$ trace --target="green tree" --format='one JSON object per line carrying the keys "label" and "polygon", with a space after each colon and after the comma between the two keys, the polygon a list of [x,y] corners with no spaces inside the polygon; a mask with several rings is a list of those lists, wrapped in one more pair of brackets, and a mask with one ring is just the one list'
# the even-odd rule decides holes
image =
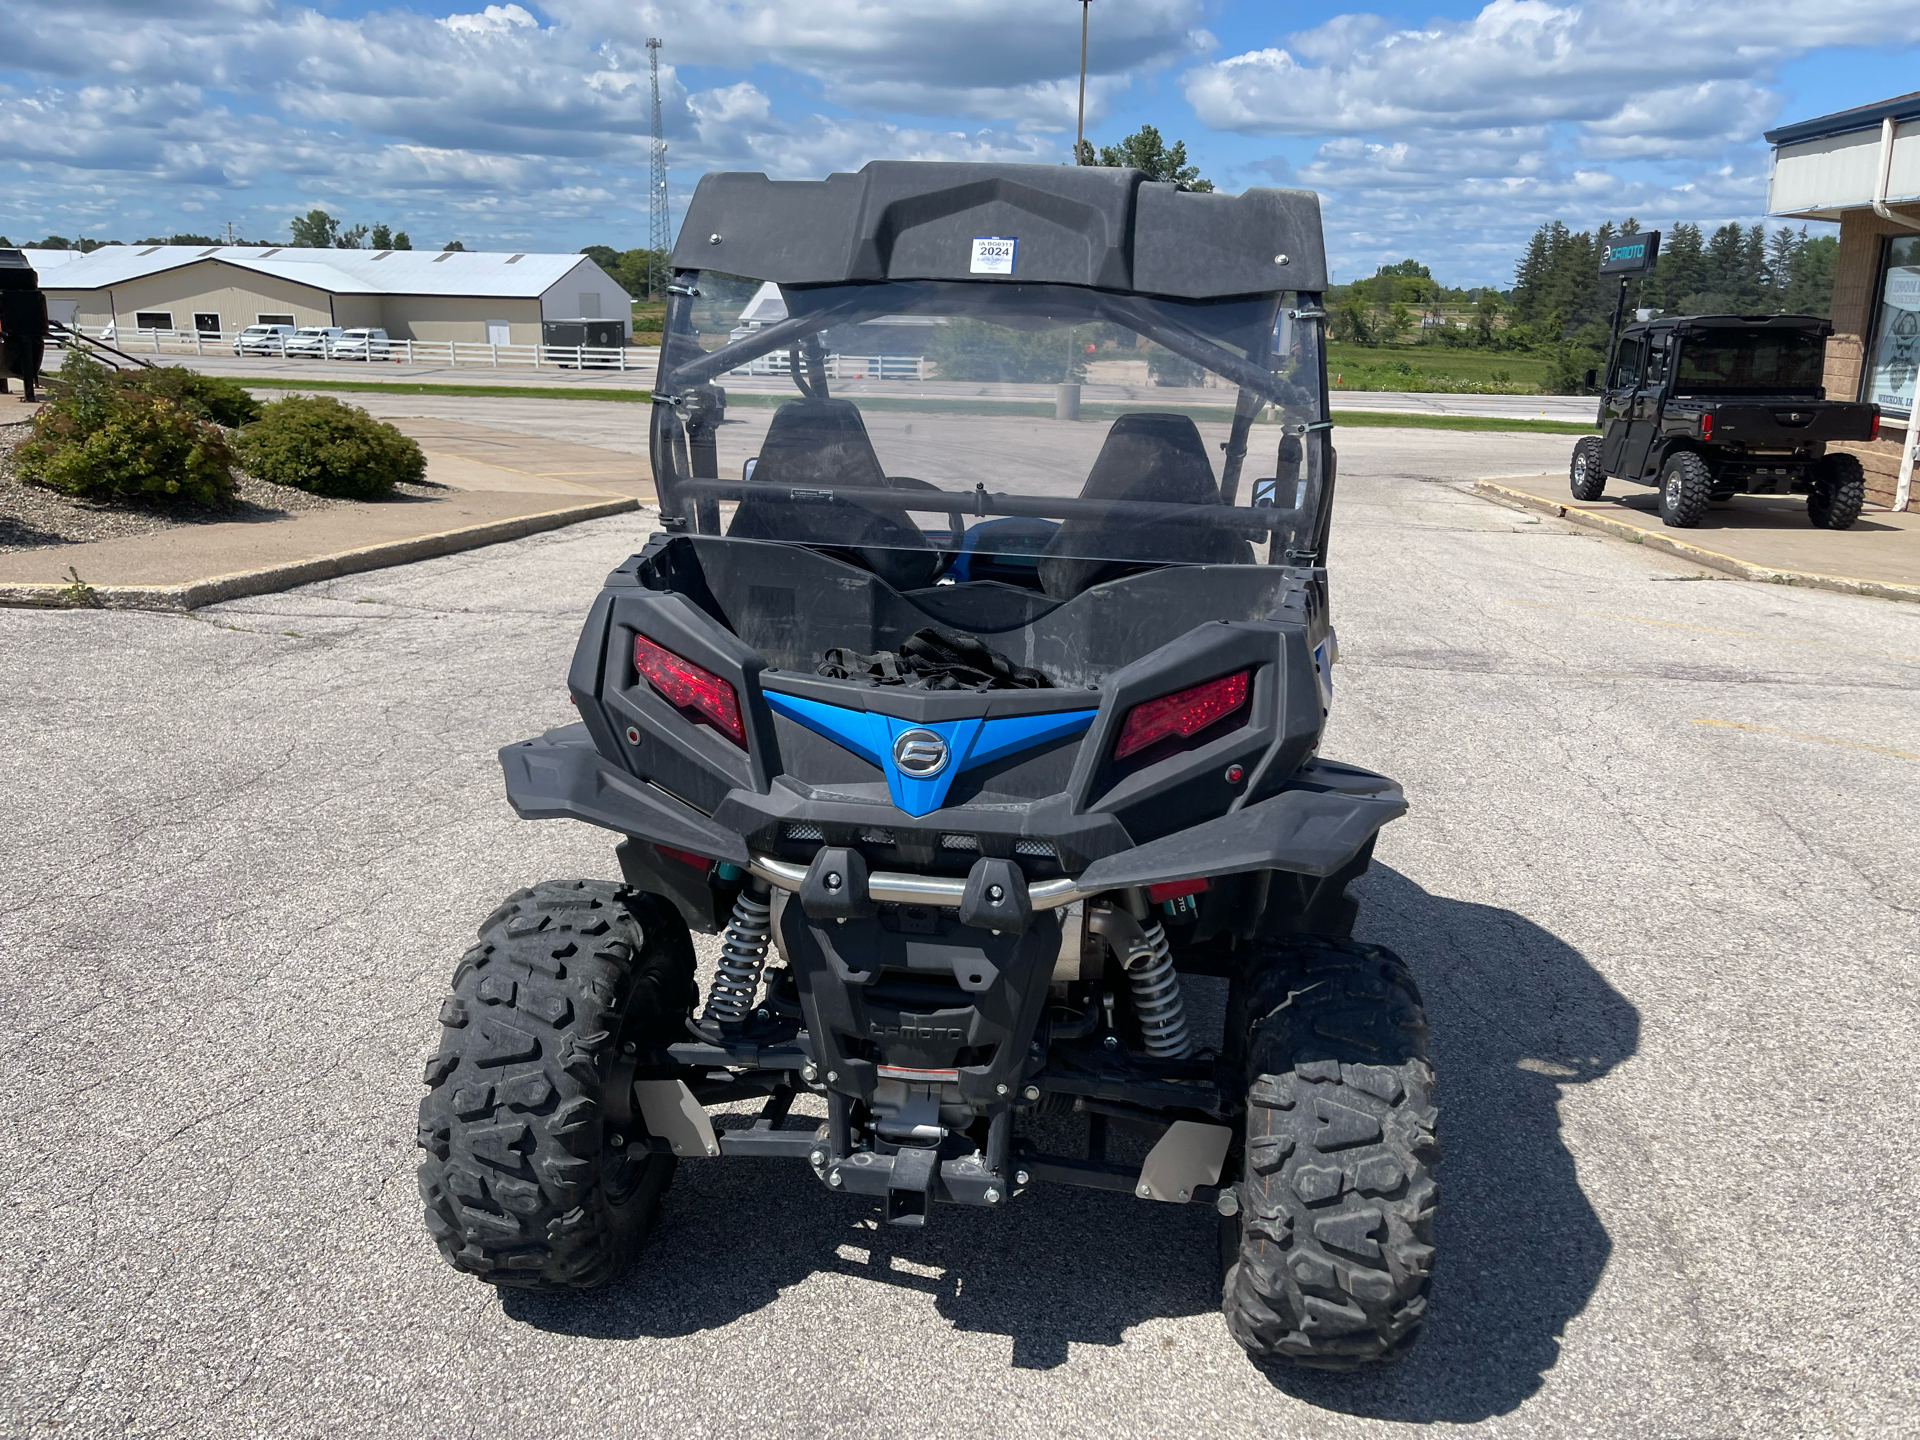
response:
{"label": "green tree", "polygon": [[394,233],[392,249],[401,250],[411,250],[412,246],[408,233],[404,231]]}
{"label": "green tree", "polygon": [[343,249],[358,249],[363,247],[369,232],[369,227],[363,223],[340,231],[335,238],[335,247]]}
{"label": "green tree", "polygon": [[648,248],[637,248],[620,251],[604,245],[587,245],[580,252],[594,261],[633,298],[645,298],[649,292],[649,280],[652,264],[658,253]]}
{"label": "green tree", "polygon": [[295,218],[290,224],[293,246],[309,248],[334,248],[339,234],[339,222],[324,210],[315,208],[302,217]]}
{"label": "green tree", "polygon": [[1805,314],[1827,317],[1831,314],[1838,243],[1837,237],[1831,235],[1806,238],[1796,249],[1792,276],[1781,294],[1780,305],[1784,313]]}
{"label": "green tree", "polygon": [[392,236],[388,226],[383,222],[378,222],[371,227],[370,236],[370,244],[372,248],[380,250],[387,250],[395,248],[392,243]]}
{"label": "green tree", "polygon": [[443,252],[457,251],[458,252],[464,252],[466,248],[462,242],[458,240],[451,240],[443,246]]}
{"label": "green tree", "polygon": [[1189,164],[1184,141],[1177,141],[1169,148],[1155,126],[1145,125],[1116,145],[1103,146],[1096,151],[1091,141],[1081,141],[1076,155],[1076,164],[1136,168],[1146,173],[1151,180],[1172,183],[1185,190],[1210,193],[1215,187],[1212,182],[1201,177],[1197,167]]}

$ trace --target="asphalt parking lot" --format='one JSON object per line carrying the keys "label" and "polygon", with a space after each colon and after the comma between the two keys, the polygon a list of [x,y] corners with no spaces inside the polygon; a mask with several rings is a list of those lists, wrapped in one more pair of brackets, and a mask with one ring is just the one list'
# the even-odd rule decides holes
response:
{"label": "asphalt parking lot", "polygon": [[617,1289],[566,1301],[503,1297],[445,1269],[420,1226],[412,1143],[419,1074],[451,965],[501,894],[540,877],[613,874],[609,839],[581,825],[517,822],[502,800],[494,748],[570,718],[561,678],[589,597],[645,532],[633,515],[184,616],[1,610],[0,983],[6,1013],[0,1239],[16,1276],[0,1298],[0,1430],[15,1436],[1093,1435],[1663,1437],[1899,1436],[1920,1432],[1920,1158],[1916,1158],[1920,1001],[1920,606],[1705,577],[1679,561],[1461,494],[1472,477],[1560,466],[1570,441],[1555,437],[1371,429],[1344,433],[1332,593],[1342,652],[1327,753],[1400,778],[1414,809],[1383,836],[1360,931],[1403,952],[1426,992],[1442,1089],[1441,1249],[1427,1338],[1404,1364],[1367,1376],[1268,1375],[1245,1361],[1219,1321],[1211,1213],[1086,1192],[1036,1190],[998,1214],[943,1209],[925,1232],[875,1230],[864,1202],[825,1193],[800,1166],[683,1163],[653,1247]]}

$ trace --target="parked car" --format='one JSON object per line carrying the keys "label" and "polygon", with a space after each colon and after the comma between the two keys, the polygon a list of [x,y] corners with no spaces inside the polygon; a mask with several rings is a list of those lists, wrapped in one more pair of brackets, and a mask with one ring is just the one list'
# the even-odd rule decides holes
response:
{"label": "parked car", "polygon": [[256,324],[245,328],[234,341],[233,350],[236,355],[262,354],[285,355],[289,341],[297,334],[294,326],[282,324]]}
{"label": "parked car", "polygon": [[346,330],[331,346],[332,358],[369,361],[389,359],[390,343],[386,330],[379,328],[354,328]]}
{"label": "parked car", "polygon": [[314,358],[331,356],[336,352],[339,342],[346,332],[341,326],[303,326],[286,339],[284,354],[291,356]]}

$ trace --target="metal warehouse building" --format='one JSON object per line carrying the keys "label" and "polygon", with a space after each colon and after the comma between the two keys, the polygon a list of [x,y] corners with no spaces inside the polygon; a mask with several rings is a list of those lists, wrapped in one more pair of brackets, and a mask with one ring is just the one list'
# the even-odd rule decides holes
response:
{"label": "metal warehouse building", "polygon": [[541,343],[543,320],[590,318],[620,319],[631,339],[631,302],[623,289],[586,255],[493,252],[115,245],[88,252],[27,250],[42,281],[52,319],[92,330],[111,324],[124,337],[141,330],[232,332],[254,324],[384,328],[393,339],[527,345]]}

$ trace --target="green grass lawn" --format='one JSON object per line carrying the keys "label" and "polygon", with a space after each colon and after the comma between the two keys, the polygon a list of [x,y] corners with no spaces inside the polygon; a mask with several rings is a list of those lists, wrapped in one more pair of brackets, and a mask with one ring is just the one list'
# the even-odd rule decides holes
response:
{"label": "green grass lawn", "polygon": [[[1329,380],[1338,375],[1345,381],[1334,381],[1336,388],[1420,391],[1426,379],[1457,385],[1512,385],[1518,393],[1536,393],[1547,377],[1551,363],[1543,357],[1501,352],[1450,349],[1436,345],[1399,345],[1365,346],[1333,341],[1328,346]],[[1417,372],[1411,376],[1400,373],[1402,364]]]}

